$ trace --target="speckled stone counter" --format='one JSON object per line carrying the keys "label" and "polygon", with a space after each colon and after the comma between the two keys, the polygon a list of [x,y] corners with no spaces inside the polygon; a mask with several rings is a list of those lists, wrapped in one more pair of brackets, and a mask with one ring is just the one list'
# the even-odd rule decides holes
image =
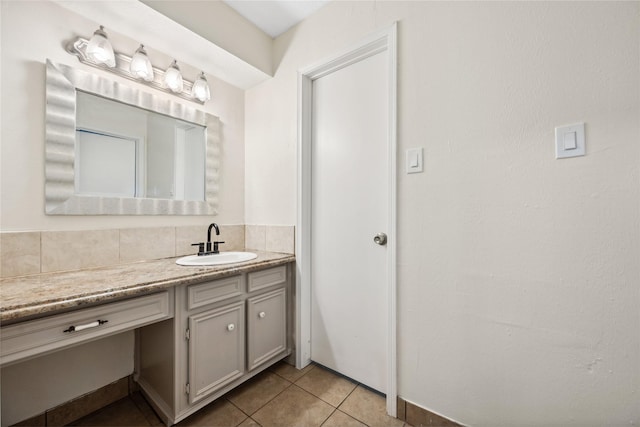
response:
{"label": "speckled stone counter", "polygon": [[0,322],[7,324],[81,307],[85,305],[108,302],[112,300],[143,295],[174,286],[205,281],[280,265],[295,261],[295,256],[290,254],[252,251],[258,255],[256,259],[242,263],[213,266],[182,266],[175,264],[176,258],[165,259],[91,269],[63,272],[49,273],[0,279]]}

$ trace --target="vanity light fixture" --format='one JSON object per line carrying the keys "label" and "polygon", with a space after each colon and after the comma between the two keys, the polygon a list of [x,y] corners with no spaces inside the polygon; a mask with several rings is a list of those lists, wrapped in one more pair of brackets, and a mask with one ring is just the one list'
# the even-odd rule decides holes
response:
{"label": "vanity light fixture", "polygon": [[210,99],[210,90],[207,81],[205,77],[204,72],[202,72],[198,79],[194,82],[192,90],[193,96],[200,101],[204,103]]}
{"label": "vanity light fixture", "polygon": [[[77,57],[80,62],[103,70],[107,70],[120,76],[140,83],[144,83],[154,88],[197,103],[203,104],[210,99],[210,90],[203,71],[195,83],[184,79],[177,65],[176,59],[166,70],[153,67],[143,45],[138,48],[132,57],[114,51],[106,36],[102,25],[90,40],[78,37],[67,44],[66,50]],[[111,54],[113,59],[109,59]]]}
{"label": "vanity light fixture", "polygon": [[109,67],[115,67],[115,56],[113,48],[107,37],[106,33],[103,26],[100,26],[99,29],[94,32],[94,34],[89,41],[86,50],[87,56],[97,64],[104,64]]}
{"label": "vanity light fixture", "polygon": [[183,78],[175,59],[173,62],[165,72],[164,77],[164,82],[167,87],[173,92],[182,92],[184,85]]}
{"label": "vanity light fixture", "polygon": [[141,44],[139,48],[136,51],[131,59],[130,66],[130,70],[133,75],[146,81],[152,81],[154,76],[152,64],[151,63],[144,48],[144,45]]}

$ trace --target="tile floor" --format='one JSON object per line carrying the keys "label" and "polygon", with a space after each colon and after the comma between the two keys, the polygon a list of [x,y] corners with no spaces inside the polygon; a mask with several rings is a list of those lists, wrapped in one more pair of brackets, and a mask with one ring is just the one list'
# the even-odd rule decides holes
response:
{"label": "tile floor", "polygon": [[[266,427],[311,427],[315,426],[332,427],[368,426],[373,427],[409,427],[403,422],[386,415],[384,397],[365,388],[320,366],[311,365],[300,371],[283,362],[281,362],[179,423],[180,427],[204,426],[239,427],[261,426]],[[136,393],[75,422],[73,426],[163,426],[161,422],[140,394]]]}

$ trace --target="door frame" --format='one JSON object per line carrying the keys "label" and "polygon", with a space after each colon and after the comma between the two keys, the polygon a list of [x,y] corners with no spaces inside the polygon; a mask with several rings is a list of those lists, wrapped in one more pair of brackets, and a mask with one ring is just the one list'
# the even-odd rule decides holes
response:
{"label": "door frame", "polygon": [[396,169],[397,153],[397,22],[370,35],[352,47],[314,65],[301,69],[298,73],[298,126],[297,159],[297,220],[295,241],[296,249],[296,280],[295,293],[296,315],[295,324],[296,366],[299,370],[311,363],[311,224],[312,106],[312,85],[314,80],[381,52],[387,51],[389,87],[388,150],[388,181],[389,185],[388,214],[388,275],[387,370],[387,384],[386,403],[387,413],[395,418],[397,410],[397,395],[396,266],[397,228],[396,223],[397,201]]}

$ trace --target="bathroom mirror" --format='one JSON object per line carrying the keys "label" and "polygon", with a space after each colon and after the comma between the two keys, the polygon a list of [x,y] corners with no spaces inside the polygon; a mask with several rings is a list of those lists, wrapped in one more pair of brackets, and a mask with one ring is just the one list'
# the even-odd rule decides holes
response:
{"label": "bathroom mirror", "polygon": [[46,214],[58,215],[216,215],[217,203],[220,144],[220,122],[218,118],[195,108],[96,75],[47,60],[46,101],[45,180]]}

